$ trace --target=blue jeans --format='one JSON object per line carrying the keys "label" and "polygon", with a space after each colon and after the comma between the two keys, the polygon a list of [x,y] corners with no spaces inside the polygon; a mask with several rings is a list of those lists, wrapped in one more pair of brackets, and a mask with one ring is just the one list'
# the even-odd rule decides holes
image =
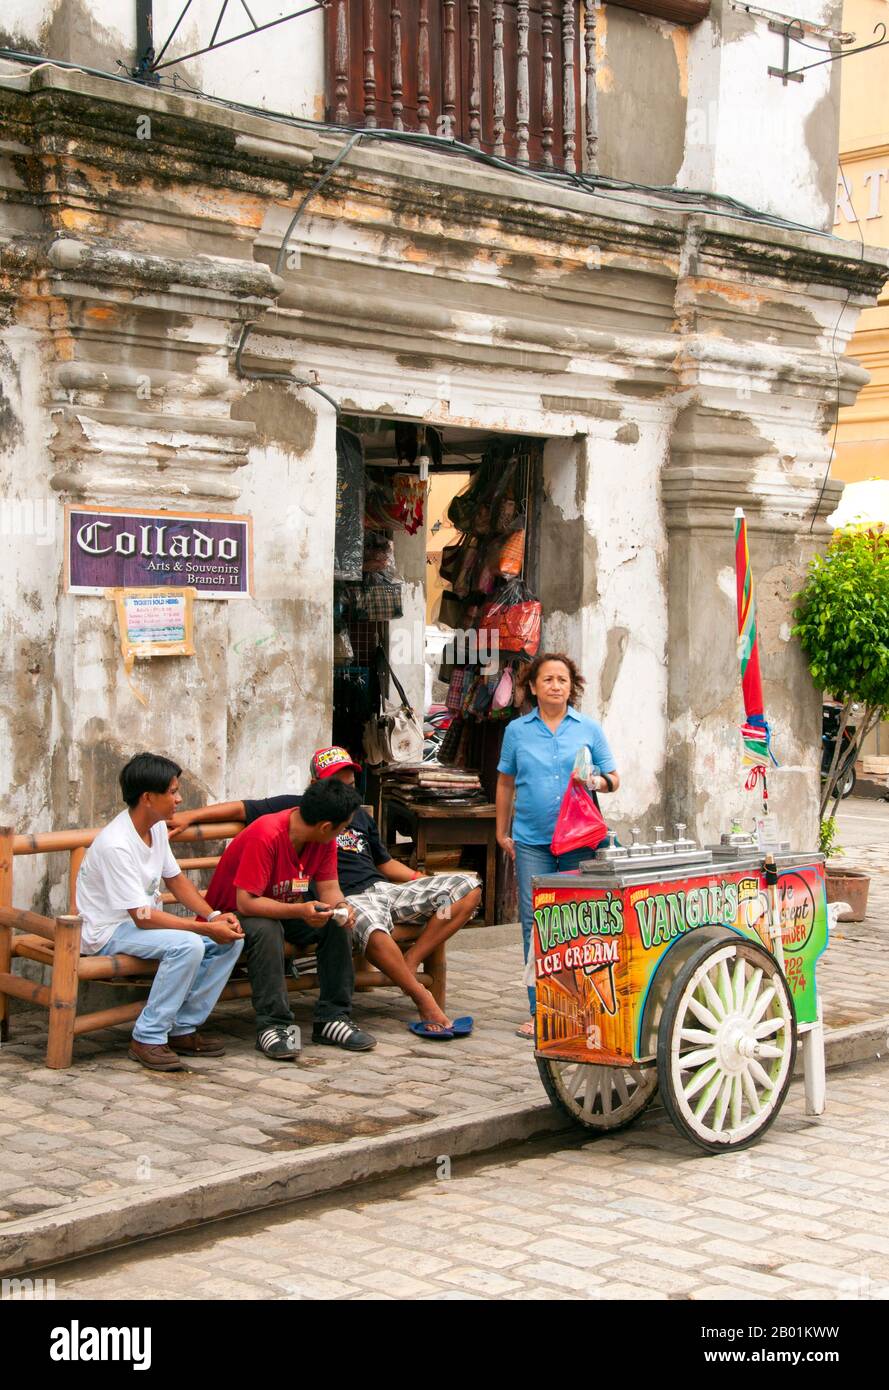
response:
{"label": "blue jeans", "polygon": [[130,921],[121,924],[99,953],[104,955],[127,954],[160,962],[146,1003],[133,1028],[133,1039],[143,1044],[164,1045],[169,1037],[192,1033],[211,1013],[243,949],[243,939],[222,945],[196,933],[177,929],[141,928]]}
{"label": "blue jeans", "polygon": [[[531,946],[533,919],[531,877],[577,869],[581,862],[591,858],[595,851],[593,847],[584,847],[559,856],[553,854],[549,845],[528,845],[515,843],[515,862],[525,962],[527,966]],[[528,986],[530,1012],[533,1017],[536,1010],[536,989]]]}

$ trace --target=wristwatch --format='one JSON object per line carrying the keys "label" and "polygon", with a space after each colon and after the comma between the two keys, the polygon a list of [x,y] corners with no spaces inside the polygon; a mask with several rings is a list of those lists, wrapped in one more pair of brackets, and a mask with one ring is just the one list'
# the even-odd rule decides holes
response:
{"label": "wristwatch", "polygon": [[613,782],[611,778],[608,774],[604,772],[600,774],[607,787],[609,793],[613,792],[614,788]]}
{"label": "wristwatch", "polygon": [[221,910],[214,910],[206,919],[207,923],[210,923],[221,917],[223,915]]}

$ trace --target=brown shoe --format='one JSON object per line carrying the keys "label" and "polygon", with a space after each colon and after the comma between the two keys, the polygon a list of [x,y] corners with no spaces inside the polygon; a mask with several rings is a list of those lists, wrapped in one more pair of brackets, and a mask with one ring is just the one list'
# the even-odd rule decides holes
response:
{"label": "brown shoe", "polygon": [[225,1042],[220,1036],[207,1033],[194,1032],[189,1034],[168,1037],[168,1047],[178,1054],[198,1056],[220,1056],[225,1054]]}
{"label": "brown shoe", "polygon": [[145,1044],[131,1038],[128,1055],[131,1059],[140,1063],[149,1070],[164,1072],[180,1071],[185,1069],[176,1054],[166,1045]]}

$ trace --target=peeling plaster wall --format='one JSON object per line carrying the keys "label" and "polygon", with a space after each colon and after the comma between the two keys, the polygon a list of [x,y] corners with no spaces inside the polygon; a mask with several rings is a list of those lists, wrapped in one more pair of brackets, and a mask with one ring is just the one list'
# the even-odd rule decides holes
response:
{"label": "peeling plaster wall", "polygon": [[639,418],[639,440],[623,444],[613,428],[577,440],[549,442],[544,451],[544,495],[540,535],[540,588],[544,609],[543,647],[565,651],[577,660],[587,681],[582,709],[604,725],[622,778],[622,789],[608,800],[608,823],[625,835],[632,823],[653,823],[665,807],[664,756],[666,737],[666,540],[656,481],[666,452],[668,414],[648,411],[648,418]]}
{"label": "peeling plaster wall", "polygon": [[[56,601],[63,542],[57,502],[47,484],[46,426],[41,407],[43,365],[37,336],[29,330],[5,326],[0,344],[0,593],[4,597],[0,609],[0,824],[18,826],[48,825],[53,805],[65,816],[68,790],[65,769],[66,711],[56,698],[58,661]],[[28,858],[16,866],[16,881],[21,883],[22,898],[49,905],[45,893],[46,862]]]}
{"label": "peeling plaster wall", "polygon": [[[727,537],[719,533],[692,537],[688,533],[672,538],[670,566],[670,634],[671,668],[668,811],[672,817],[695,807],[691,831],[704,843],[712,842],[733,815],[747,827],[760,809],[760,797],[744,791],[740,754],[740,728],[744,715],[740,684],[732,679],[737,671],[735,582],[732,549]],[[755,524],[749,528],[752,567],[756,583],[761,662],[765,705],[781,767],[769,772],[770,803],[785,833],[797,847],[812,848],[817,844],[818,768],[820,761],[821,699],[813,686],[797,643],[790,636],[793,596],[801,586],[814,543],[785,541],[762,533]]]}
{"label": "peeling plaster wall", "polygon": [[[43,617],[4,612],[6,624],[52,649],[54,703],[12,671],[4,687],[50,731],[30,780],[4,764],[17,816],[30,827],[101,820],[117,808],[115,778],[122,758],[152,743],[182,760],[189,801],[303,786],[309,753],[330,735],[331,599],[335,471],[333,410],[311,392],[238,377],[233,354],[245,321],[253,324],[241,363],[247,372],[313,373],[346,412],[533,435],[546,440],[540,569],[546,644],[571,650],[590,679],[587,708],[606,723],[625,781],[610,810],[620,829],[663,819],[665,804],[702,833],[712,833],[739,785],[738,678],[720,584],[731,561],[731,512],[740,500],[750,509],[775,723],[791,728],[785,758],[800,777],[784,801],[792,840],[811,843],[817,697],[782,633],[829,449],[833,403],[852,400],[863,378],[841,354],[858,309],[884,280],[885,263],[834,240],[711,214],[595,197],[429,154],[360,146],[304,213],[283,278],[270,274],[282,234],[312,177],[307,161],[328,162],[339,142],[167,93],[139,92],[158,137],[135,154],[116,87],[91,77],[45,69],[0,82],[0,116],[11,157],[0,165],[3,199],[0,293],[22,388],[7,374],[10,417],[26,423],[12,455],[16,476],[63,499],[251,512],[255,518],[255,600],[197,604],[197,659],[138,662],[133,678],[150,702],[143,709],[124,678],[107,601],[63,596],[49,618],[62,567],[59,547],[34,561]],[[16,756],[33,766],[31,728],[15,726]],[[245,158],[236,141],[247,130],[260,151]]]}
{"label": "peeling plaster wall", "polygon": [[4,0],[0,16],[0,46],[116,72],[116,59],[132,64],[136,33],[136,4],[127,0]]}
{"label": "peeling plaster wall", "polygon": [[254,515],[255,599],[218,605],[228,610],[227,686],[229,692],[227,730],[221,741],[228,749],[226,773],[214,795],[237,797],[302,791],[308,782],[308,763],[315,748],[329,740],[331,720],[332,606],[336,466],[335,421],[331,407],[283,384],[255,384],[232,411],[236,418],[254,420],[260,440],[250,451],[237,508]]}
{"label": "peeling plaster wall", "polygon": [[[839,64],[824,66],[805,73],[803,82],[783,82],[768,74],[768,67],[782,65],[783,37],[768,30],[768,19],[733,8],[731,0],[713,0],[710,15],[690,31],[688,62],[688,117],[685,158],[677,178],[679,187],[705,190],[733,197],[753,207],[814,228],[829,230],[833,223],[839,123]],[[801,19],[841,28],[841,4],[830,0],[802,0],[793,11]],[[793,69],[817,59],[811,49],[791,43],[790,64]],[[809,35],[805,42],[826,46]]]}
{"label": "peeling plaster wall", "polygon": [[613,178],[653,185],[673,185],[683,161],[686,121],[688,31],[683,27],[607,4],[598,13],[596,37],[597,95],[599,130],[599,170]]}
{"label": "peeling plaster wall", "polygon": [[[324,12],[320,10],[165,70],[164,77],[178,76],[184,84],[212,96],[318,121],[325,119]],[[128,67],[136,65],[136,0],[4,0],[0,17],[0,45],[116,73],[118,60]],[[221,7],[221,0],[196,0],[178,29],[163,61],[200,50],[209,44]],[[183,0],[153,0],[155,51],[165,44],[183,10]],[[241,3],[230,5],[218,30],[217,44],[251,29]],[[266,23],[302,8],[290,0],[261,0],[251,8],[258,25]]]}

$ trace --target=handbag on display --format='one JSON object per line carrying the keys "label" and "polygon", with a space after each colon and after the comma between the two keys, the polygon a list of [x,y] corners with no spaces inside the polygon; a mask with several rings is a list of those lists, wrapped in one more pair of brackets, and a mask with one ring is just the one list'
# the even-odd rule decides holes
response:
{"label": "handbag on display", "polygon": [[493,710],[500,711],[508,709],[513,701],[513,672],[507,667],[501,674],[493,694],[491,705]]}
{"label": "handbag on display", "polygon": [[463,720],[459,716],[454,718],[445,733],[438,751],[438,762],[443,765],[452,765],[455,761],[460,747],[464,726]]}
{"label": "handbag on display", "polygon": [[382,572],[366,576],[362,589],[361,600],[362,615],[366,621],[384,622],[403,617],[402,592],[401,582],[393,582],[385,578]]}
{"label": "handbag on display", "polygon": [[454,714],[459,714],[462,708],[464,686],[468,667],[456,667],[452,670],[445,702],[447,710]]}
{"label": "handbag on display", "polygon": [[496,599],[485,607],[479,621],[479,633],[488,633],[499,651],[522,654],[532,659],[539,649],[541,628],[542,606],[527,586],[518,578],[507,583]]}
{"label": "handbag on display", "polygon": [[377,649],[375,657],[379,675],[388,672],[400,701],[400,705],[384,700],[382,713],[367,721],[363,735],[363,747],[369,763],[376,766],[382,763],[406,763],[421,762],[423,757],[424,737],[422,728],[402,686],[381,644]]}

